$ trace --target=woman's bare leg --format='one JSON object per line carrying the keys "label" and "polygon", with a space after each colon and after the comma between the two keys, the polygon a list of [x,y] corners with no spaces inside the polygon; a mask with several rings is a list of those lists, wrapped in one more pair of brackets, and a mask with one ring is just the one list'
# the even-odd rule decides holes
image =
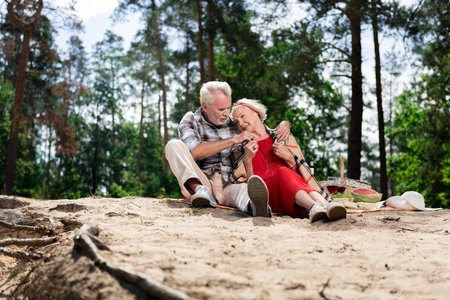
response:
{"label": "woman's bare leg", "polygon": [[316,202],[317,202],[323,206],[326,207],[328,203],[326,199],[319,193],[317,191],[313,191],[309,193],[309,196]]}
{"label": "woman's bare leg", "polygon": [[312,206],[316,202],[303,190],[299,190],[295,195],[295,196],[294,200],[296,204],[308,210],[309,211]]}
{"label": "woman's bare leg", "polygon": [[322,219],[326,217],[326,209],[319,203],[321,202],[316,202],[309,194],[302,190],[296,193],[294,200],[296,204],[302,207],[307,209],[309,212],[309,218],[311,222],[314,222]]}

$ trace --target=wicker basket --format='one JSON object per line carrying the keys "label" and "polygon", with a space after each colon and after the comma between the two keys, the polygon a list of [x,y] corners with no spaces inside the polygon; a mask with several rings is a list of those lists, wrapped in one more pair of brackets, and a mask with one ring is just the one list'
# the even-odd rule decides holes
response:
{"label": "wicker basket", "polygon": [[[340,186],[345,186],[345,191],[341,194],[346,195],[351,195],[352,190],[359,188],[371,188],[371,183],[364,181],[353,179],[348,178],[344,178],[344,159],[342,153],[340,156],[340,180],[342,185]],[[327,188],[327,181],[320,181],[321,186],[326,190],[326,192],[330,194]]]}
{"label": "wicker basket", "polygon": [[[342,178],[341,176],[341,182],[343,182],[346,189],[345,190],[342,194],[345,195],[351,195],[352,190],[359,188],[371,188],[371,183],[364,181],[347,178]],[[327,188],[327,181],[320,181],[321,186],[326,190],[326,192],[330,194]]]}

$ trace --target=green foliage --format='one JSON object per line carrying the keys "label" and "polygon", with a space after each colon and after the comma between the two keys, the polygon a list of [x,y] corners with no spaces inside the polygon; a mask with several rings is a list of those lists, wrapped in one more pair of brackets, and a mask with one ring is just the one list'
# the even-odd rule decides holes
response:
{"label": "green foliage", "polygon": [[3,183],[0,187],[0,191],[3,190],[3,184],[5,175],[4,171],[6,167],[6,160],[8,145],[10,129],[11,129],[11,117],[10,113],[12,110],[14,99],[14,91],[12,87],[9,83],[3,81],[3,78],[0,77],[0,183]]}
{"label": "green foliage", "polygon": [[406,92],[398,99],[393,128],[388,134],[394,141],[397,147],[398,155],[389,158],[389,176],[395,178],[397,185],[397,192],[402,193],[408,190],[418,191],[424,195],[428,205],[438,207],[450,207],[450,127],[450,114],[448,108],[431,105],[428,101],[418,102],[412,98],[421,93],[420,89],[416,93]]}
{"label": "green foliage", "polygon": [[410,91],[404,91],[397,101],[397,108],[395,112],[394,123],[388,133],[394,142],[397,154],[389,159],[390,169],[388,174],[396,180],[398,193],[410,190],[418,191],[424,195],[428,206],[450,208],[450,100],[450,87],[449,83],[450,73],[450,44],[448,2],[439,0],[424,2],[410,13],[411,18],[406,29],[408,35],[414,43],[413,50],[420,55],[422,64],[425,70]]}

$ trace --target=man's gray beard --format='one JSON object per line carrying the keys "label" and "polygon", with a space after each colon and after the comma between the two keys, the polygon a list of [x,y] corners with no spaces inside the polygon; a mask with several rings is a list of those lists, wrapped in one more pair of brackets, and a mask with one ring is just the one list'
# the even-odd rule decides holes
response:
{"label": "man's gray beard", "polygon": [[228,119],[228,118],[223,121],[224,122],[218,123],[220,121],[216,119],[211,123],[216,126],[220,126],[225,125]]}

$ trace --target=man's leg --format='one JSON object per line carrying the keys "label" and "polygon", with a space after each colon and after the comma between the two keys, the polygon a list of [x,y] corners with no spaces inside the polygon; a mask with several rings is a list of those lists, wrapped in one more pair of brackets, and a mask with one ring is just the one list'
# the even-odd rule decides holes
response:
{"label": "man's leg", "polygon": [[225,205],[235,207],[244,212],[249,213],[256,217],[256,216],[271,217],[271,209],[269,205],[269,195],[264,181],[259,176],[252,176],[249,180],[248,184],[243,183],[239,184],[235,184],[229,183],[224,186],[222,199],[218,198],[219,203]]}
{"label": "man's leg", "polygon": [[219,203],[226,206],[235,207],[244,212],[251,213],[251,210],[249,210],[249,206],[250,200],[247,189],[247,184],[245,183],[235,184],[229,183],[224,186],[223,191],[223,199],[219,199]]}
{"label": "man's leg", "polygon": [[[165,147],[165,155],[173,173],[177,179],[183,194],[187,199],[191,198],[191,203],[194,205],[192,197],[201,204],[198,206],[205,206],[202,204],[208,204],[203,194],[207,192],[201,187],[203,186],[208,188],[209,194],[212,188],[211,183],[209,179],[198,166],[195,162],[187,146],[180,140],[170,140]],[[215,201],[211,196],[209,200],[211,206],[216,206]]]}

